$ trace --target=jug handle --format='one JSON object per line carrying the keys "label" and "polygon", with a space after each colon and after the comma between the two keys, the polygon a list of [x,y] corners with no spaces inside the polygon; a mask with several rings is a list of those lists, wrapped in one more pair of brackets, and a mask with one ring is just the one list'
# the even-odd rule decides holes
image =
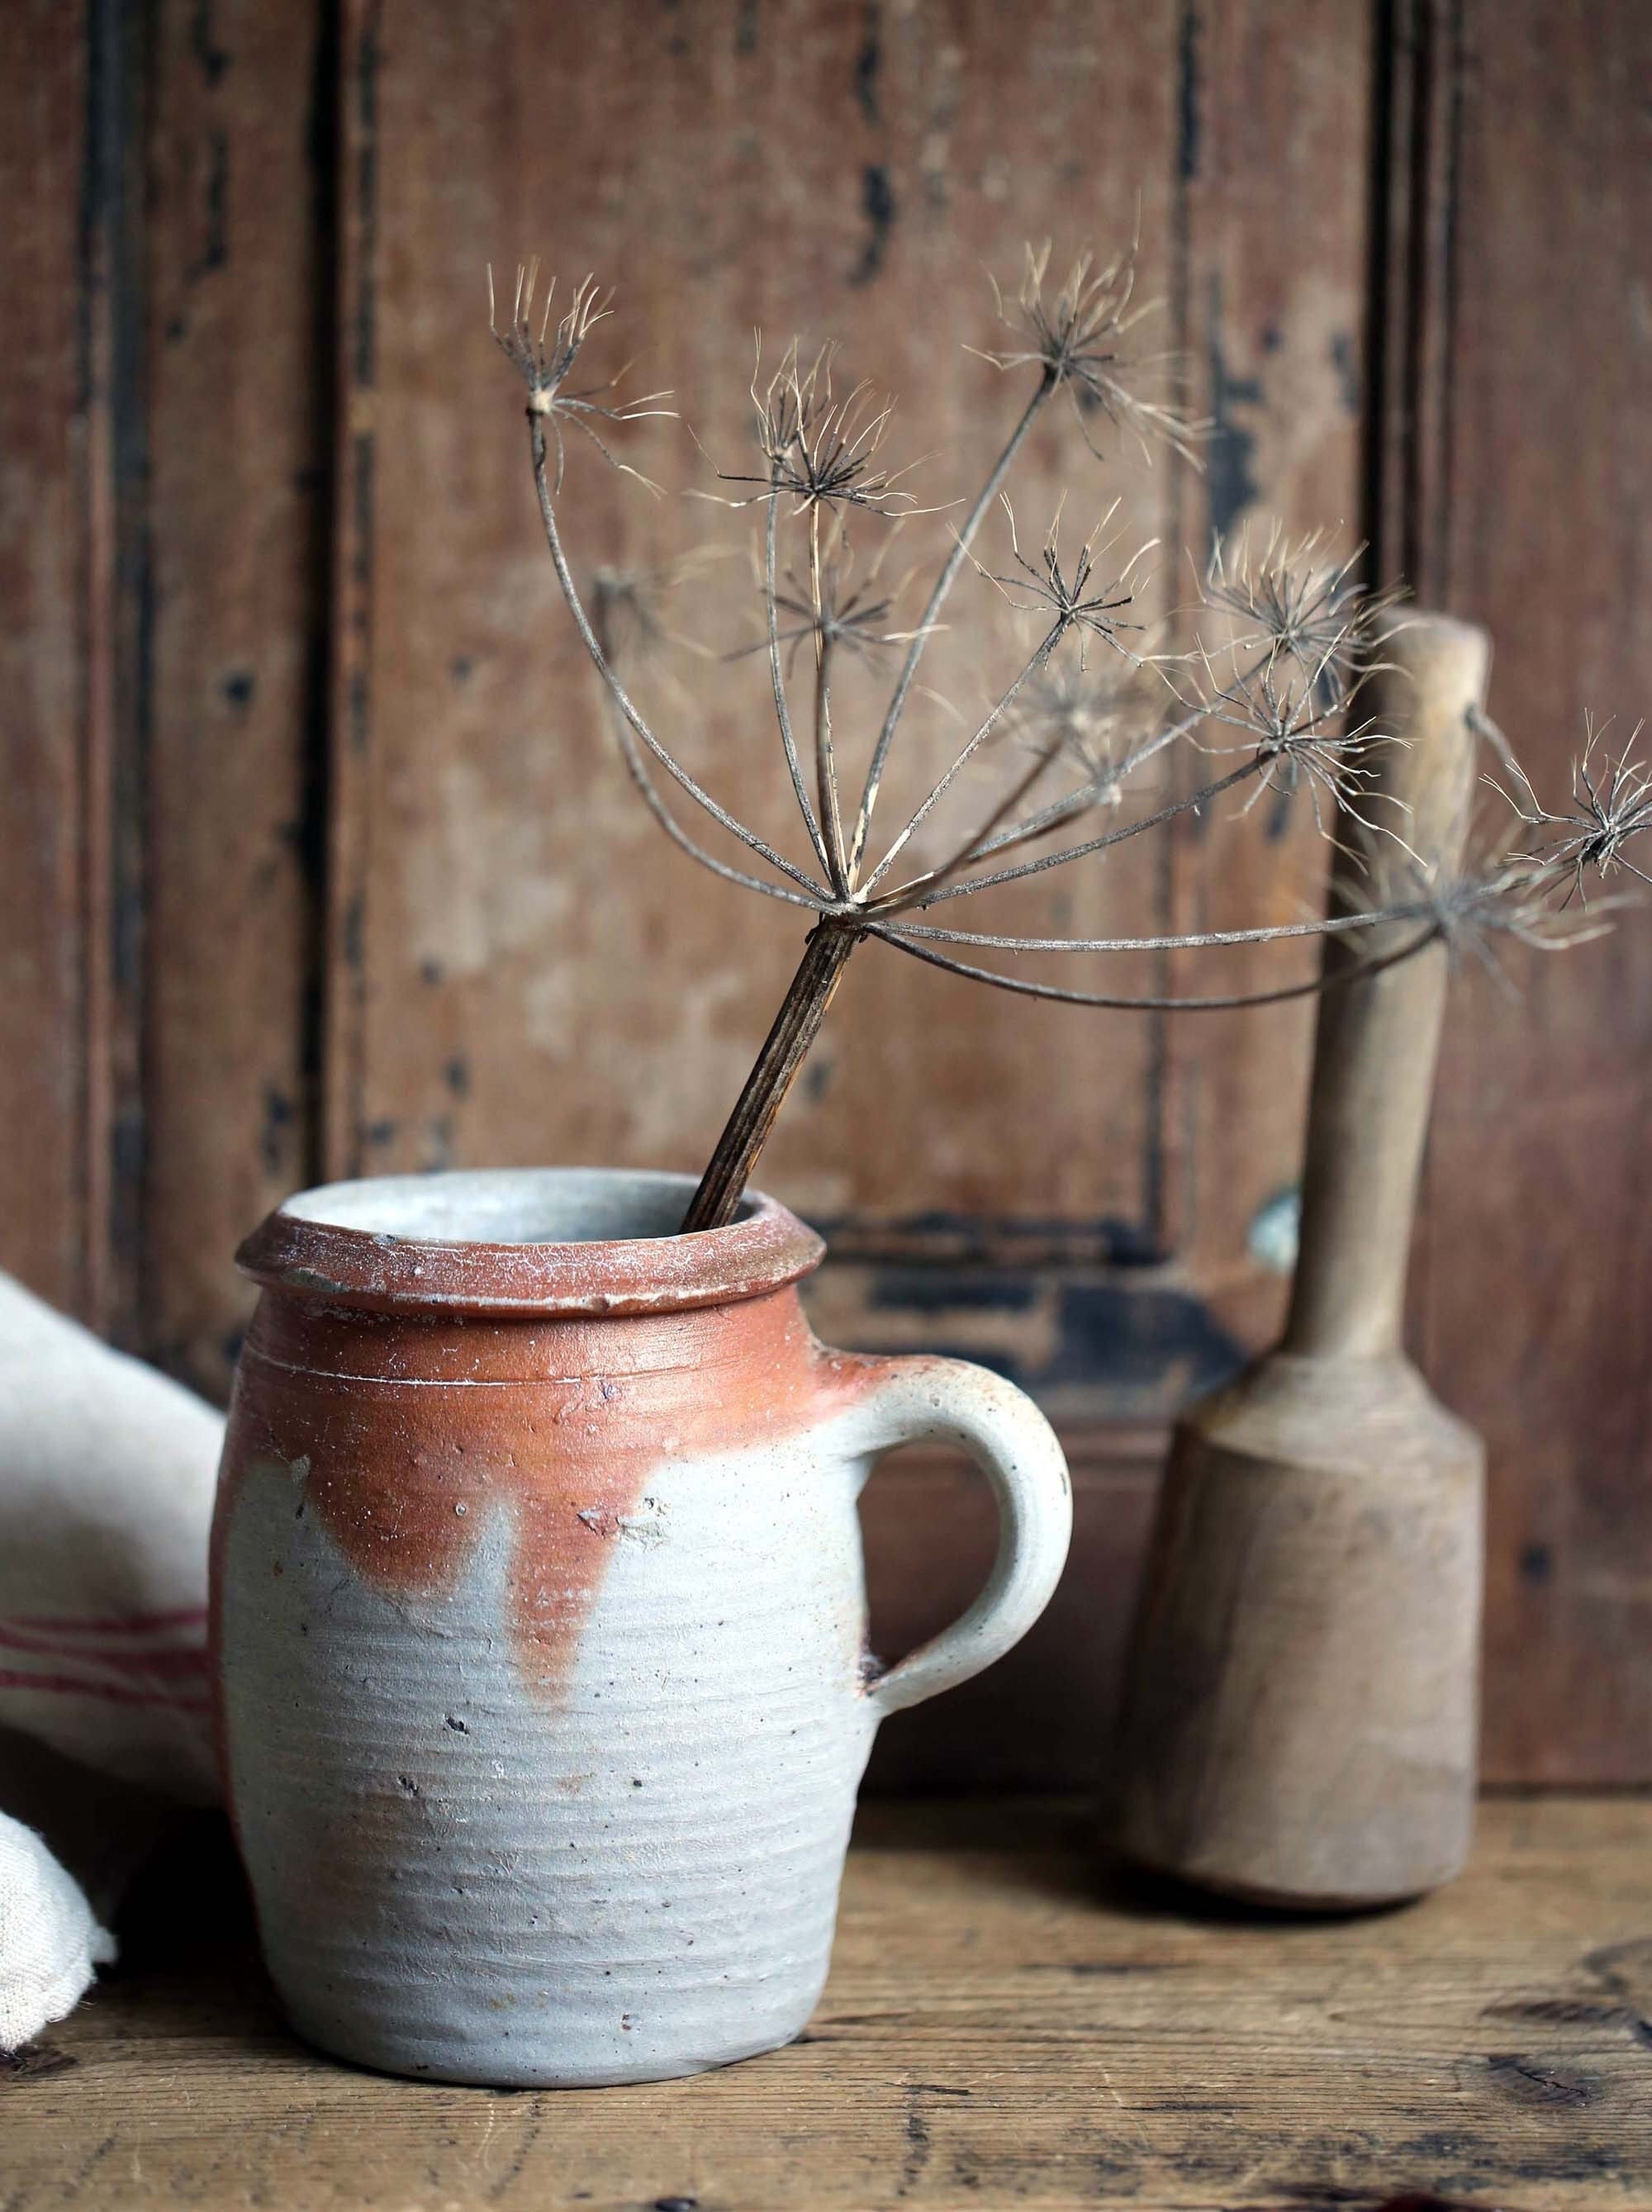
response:
{"label": "jug handle", "polygon": [[1072,1528],[1072,1490],[1062,1449],[1045,1417],[1028,1396],[1002,1378],[969,1363],[936,1357],[893,1358],[875,1363],[883,1371],[866,1406],[863,1447],[871,1455],[919,1441],[951,1443],[965,1451],[987,1479],[999,1510],[999,1540],[993,1568],[979,1596],[953,1624],[900,1660],[868,1685],[865,1695],[879,1717],[920,1702],[973,1677],[1011,1649],[1040,1617],[1057,1585],[1066,1558]]}

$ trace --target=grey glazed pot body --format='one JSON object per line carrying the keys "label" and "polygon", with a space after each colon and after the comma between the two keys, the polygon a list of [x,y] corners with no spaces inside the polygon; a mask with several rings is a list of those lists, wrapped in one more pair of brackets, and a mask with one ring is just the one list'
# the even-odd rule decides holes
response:
{"label": "grey glazed pot body", "polygon": [[[975,1672],[1014,1643],[1042,1609],[1064,1561],[1071,1510],[1060,1448],[1031,1403],[995,1376],[949,1360],[852,1358],[820,1347],[804,1321],[794,1284],[818,1259],[818,1242],[780,1208],[757,1200],[729,1230],[671,1238],[688,1190],[677,1178],[544,1171],[394,1179],[309,1194],[267,1222],[242,1258],[266,1285],[237,1380],[215,1528],[214,1610],[225,1779],[270,1966],[295,2026],[327,2050],[384,2070],[505,2085],[588,2086],[683,2075],[779,2045],[800,2032],[824,1982],[854,1794],[880,1717]],[[856,1498],[879,1451],[921,1436],[953,1439],[975,1455],[999,1493],[1005,1534],[988,1589],[955,1628],[886,1673],[869,1662]]]}

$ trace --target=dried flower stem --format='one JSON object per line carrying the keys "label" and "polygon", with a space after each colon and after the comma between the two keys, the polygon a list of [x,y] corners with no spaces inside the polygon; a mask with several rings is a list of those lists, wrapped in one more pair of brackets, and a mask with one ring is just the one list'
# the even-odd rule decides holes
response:
{"label": "dried flower stem", "polygon": [[[1020,823],[1012,823],[993,836],[981,840],[962,865],[967,866],[1050,833],[1094,805],[1094,779],[1077,790],[1042,807]],[[1209,709],[1203,703],[1133,748],[1111,773],[1113,781],[1119,785],[1181,738],[1188,736],[1206,718]],[[1194,809],[1210,794],[1196,793],[1180,804]],[[1260,672],[1261,661],[1247,672],[1252,677]],[[965,889],[977,887],[974,880]]]}
{"label": "dried flower stem", "polygon": [[[1200,589],[1224,634],[1214,646],[1195,633],[1189,652],[1140,658],[1124,641],[1139,549],[1110,585],[1099,580],[1104,517],[1069,563],[1053,522],[1036,556],[1023,552],[1003,487],[1042,409],[1065,387],[1092,453],[1086,409],[1187,454],[1200,428],[1132,388],[1132,375],[1151,364],[1126,342],[1136,322],[1133,250],[1102,270],[1084,256],[1053,299],[1044,290],[1049,251],[1031,252],[1013,313],[1022,341],[984,356],[1006,373],[1036,369],[1037,379],[945,555],[915,628],[892,626],[893,591],[849,590],[845,516],[894,521],[916,504],[880,455],[892,408],[862,383],[835,399],[829,347],[805,366],[794,343],[765,387],[751,382],[762,471],[723,479],[750,489],[721,504],[763,507],[762,571],[772,697],[787,771],[818,876],[799,866],[717,801],[653,732],[616,672],[603,597],[593,627],[574,580],[556,518],[568,427],[626,472],[600,433],[669,410],[663,392],[623,403],[610,382],[570,389],[570,374],[608,302],[586,278],[551,334],[548,295],[535,328],[535,272],[523,270],[500,344],[526,383],[533,474],[548,548],[578,632],[605,690],[627,769],[653,815],[679,848],[725,879],[811,912],[816,921],[780,1012],[717,1146],[683,1226],[697,1231],[730,1220],[853,949],[869,935],[944,971],[1025,996],[1097,1007],[1186,1011],[1272,1005],[1377,975],[1434,945],[1471,951],[1496,973],[1494,937],[1550,949],[1598,933],[1598,905],[1580,927],[1556,910],[1617,868],[1649,880],[1626,851],[1652,824],[1652,772],[1629,743],[1615,760],[1600,757],[1592,728],[1568,807],[1545,806],[1502,741],[1509,803],[1534,843],[1456,867],[1446,877],[1424,867],[1395,827],[1370,818],[1371,802],[1395,799],[1365,757],[1394,739],[1368,720],[1344,721],[1366,681],[1395,665],[1374,656],[1400,633],[1388,620],[1394,595],[1367,592],[1351,558],[1325,558],[1318,536],[1218,546]],[[1327,842],[1351,830],[1370,889],[1343,885],[1327,917],[1295,923],[1150,935],[1078,938],[951,929],[909,919],[943,902],[1034,878],[1192,816],[1245,786],[1247,815],[1266,791],[1304,788]],[[1021,610],[1042,613],[1040,642],[873,864],[866,849],[892,744],[929,638],[966,563]],[[956,950],[1099,955],[1218,949],[1323,936],[1339,949],[1309,979],[1259,992],[1137,997],[1075,989],[975,965]],[[876,646],[907,647],[870,754],[852,827],[846,826],[833,720],[832,678],[840,641],[869,663]],[[1030,742],[1031,759],[1005,779],[974,832],[899,882],[887,880],[973,762],[1007,728]],[[1026,858],[1013,858],[1093,810],[1118,804],[1128,781],[1181,740],[1239,760],[1145,815]],[[1137,673],[1163,676],[1178,707],[1152,733],[1114,748],[1122,689],[1084,702],[1084,651],[1097,639]],[[676,819],[662,775],[780,880],[719,859]],[[806,772],[787,696],[787,672],[804,635],[813,641],[812,775]],[[1012,572],[993,576],[971,550],[995,501],[1008,512]],[[778,538],[783,500],[789,524],[806,526],[806,580],[781,599]],[[1039,779],[1062,757],[1080,762],[1084,780],[1054,799],[1031,804]],[[1384,866],[1406,878],[1400,896],[1376,890],[1377,839]],[[641,624],[644,637],[672,634],[657,620]],[[1481,713],[1476,732],[1500,736]]]}
{"label": "dried flower stem", "polygon": [[778,1113],[818,1031],[845,965],[861,933],[858,928],[824,919],[810,933],[803,956],[769,1032],[683,1220],[683,1234],[721,1226],[732,1220]]}

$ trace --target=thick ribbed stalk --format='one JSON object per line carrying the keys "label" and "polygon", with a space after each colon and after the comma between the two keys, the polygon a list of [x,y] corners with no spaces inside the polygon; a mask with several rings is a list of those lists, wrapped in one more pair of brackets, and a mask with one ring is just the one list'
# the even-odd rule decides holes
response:
{"label": "thick ribbed stalk", "polygon": [[810,933],[801,960],[756,1061],[725,1127],[682,1224],[682,1234],[724,1226],[732,1220],[779,1111],[817,1033],[846,962],[861,937],[859,929],[825,919]]}

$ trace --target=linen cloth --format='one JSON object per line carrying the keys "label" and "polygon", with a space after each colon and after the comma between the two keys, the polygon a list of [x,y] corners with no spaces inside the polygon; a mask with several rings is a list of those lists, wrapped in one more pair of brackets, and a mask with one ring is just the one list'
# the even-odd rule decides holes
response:
{"label": "linen cloth", "polygon": [[[0,2050],[15,2049],[73,2007],[115,1949],[100,1921],[155,1835],[157,1802],[211,1803],[217,1797],[205,1650],[208,1537],[223,1418],[186,1389],[109,1346],[0,1275]],[[114,1784],[85,1787],[88,1771]]]}

